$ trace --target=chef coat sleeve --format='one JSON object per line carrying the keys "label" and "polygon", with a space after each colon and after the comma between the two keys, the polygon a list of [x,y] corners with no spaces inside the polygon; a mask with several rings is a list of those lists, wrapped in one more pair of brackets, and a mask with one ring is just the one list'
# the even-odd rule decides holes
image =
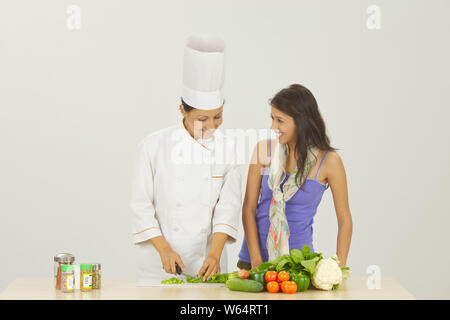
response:
{"label": "chef coat sleeve", "polygon": [[137,154],[135,156],[132,185],[132,193],[130,205],[133,213],[133,233],[134,243],[142,242],[158,236],[162,235],[159,223],[157,219],[155,209],[153,203],[153,191],[154,184],[153,177],[152,164],[149,155],[148,145],[144,139],[138,146]]}
{"label": "chef coat sleeve", "polygon": [[241,205],[241,177],[238,165],[233,165],[224,176],[224,183],[221,190],[217,204],[216,204],[213,216],[213,233],[218,232],[222,232],[229,235],[227,243],[231,244],[236,241],[238,230],[238,225],[240,217]]}

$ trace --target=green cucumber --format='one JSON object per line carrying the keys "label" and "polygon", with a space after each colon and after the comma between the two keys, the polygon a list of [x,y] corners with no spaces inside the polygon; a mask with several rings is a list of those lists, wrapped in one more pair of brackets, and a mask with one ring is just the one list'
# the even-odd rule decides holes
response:
{"label": "green cucumber", "polygon": [[264,288],[263,284],[257,281],[249,279],[232,278],[232,279],[227,280],[226,285],[227,288],[234,291],[256,292],[262,292]]}

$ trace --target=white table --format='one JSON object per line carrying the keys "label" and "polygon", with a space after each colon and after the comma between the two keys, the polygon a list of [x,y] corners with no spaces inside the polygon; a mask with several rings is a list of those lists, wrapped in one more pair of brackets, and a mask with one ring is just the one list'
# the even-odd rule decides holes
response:
{"label": "white table", "polygon": [[0,295],[0,300],[118,300],[207,300],[289,300],[296,299],[300,300],[343,299],[358,300],[369,299],[373,300],[382,299],[396,299],[407,300],[416,299],[393,278],[381,278],[381,289],[368,289],[366,285],[366,278],[360,277],[352,277],[344,281],[339,290],[331,291],[323,291],[315,289],[309,289],[305,292],[292,294],[260,292],[254,293],[231,291],[224,286],[197,287],[193,284],[175,287],[159,286],[137,287],[134,279],[126,278],[102,278],[102,288],[88,292],[81,292],[77,290],[73,293],[65,293],[54,290],[52,278],[16,278]]}

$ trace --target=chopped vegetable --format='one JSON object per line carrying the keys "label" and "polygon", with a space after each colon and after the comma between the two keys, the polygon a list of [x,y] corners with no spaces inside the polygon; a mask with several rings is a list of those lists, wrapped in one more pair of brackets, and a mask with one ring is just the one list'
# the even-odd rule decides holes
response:
{"label": "chopped vegetable", "polygon": [[[224,283],[229,279],[227,278],[237,277],[237,272],[233,272],[233,273],[216,274],[210,277],[208,280],[204,281],[200,278],[198,278],[186,277],[186,282],[188,283]],[[172,278],[160,281],[162,282],[160,283],[167,284],[175,284],[186,283],[181,279],[179,279],[175,277],[172,277]]]}
{"label": "chopped vegetable", "polygon": [[173,277],[171,278],[166,280],[162,280],[161,283],[164,284],[180,284],[185,282],[181,279],[175,278],[177,277]]}
{"label": "chopped vegetable", "polygon": [[225,283],[228,279],[228,274],[226,273],[222,274],[217,274],[213,275],[208,279],[205,281],[202,280],[202,278],[196,278],[186,277],[186,281],[189,283]]}

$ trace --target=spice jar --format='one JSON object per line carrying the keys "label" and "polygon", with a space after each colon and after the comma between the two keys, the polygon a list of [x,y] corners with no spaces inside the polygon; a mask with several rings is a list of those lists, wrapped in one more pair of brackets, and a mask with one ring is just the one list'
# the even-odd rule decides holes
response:
{"label": "spice jar", "polygon": [[61,265],[61,288],[62,292],[68,293],[74,291],[74,266],[69,264],[65,264]]}
{"label": "spice jar", "polygon": [[92,266],[93,275],[92,278],[92,285],[93,289],[100,289],[101,287],[101,264],[99,263],[93,263]]}
{"label": "spice jar", "polygon": [[92,289],[92,274],[93,276],[92,269],[92,264],[81,264],[80,267],[80,290],[84,292],[91,291]]}
{"label": "spice jar", "polygon": [[54,287],[58,290],[62,289],[61,288],[61,266],[64,264],[68,264],[72,265],[75,260],[75,256],[69,253],[61,253],[54,256]]}

